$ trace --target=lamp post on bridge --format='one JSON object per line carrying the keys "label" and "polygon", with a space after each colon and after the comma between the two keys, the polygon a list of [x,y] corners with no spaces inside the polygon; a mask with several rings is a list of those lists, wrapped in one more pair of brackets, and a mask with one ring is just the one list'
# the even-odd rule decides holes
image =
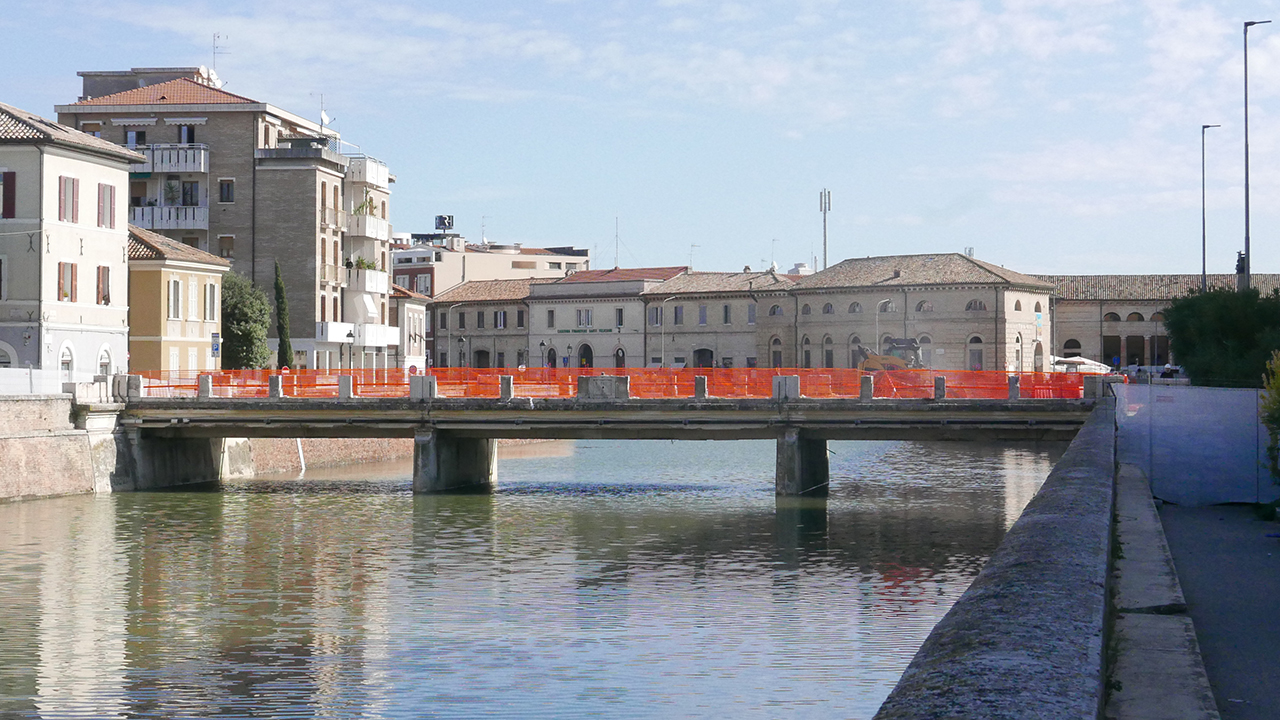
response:
{"label": "lamp post on bridge", "polygon": [[1244,75],[1244,111],[1245,181],[1244,185],[1245,195],[1244,205],[1245,215],[1245,243],[1243,259],[1243,289],[1248,289],[1251,285],[1250,213],[1249,133],[1248,106],[1248,29],[1254,25],[1269,24],[1270,20],[1265,21],[1247,21],[1243,23]]}
{"label": "lamp post on bridge", "polygon": [[1201,289],[1202,293],[1207,291],[1207,280],[1206,223],[1205,162],[1205,131],[1210,128],[1217,128],[1221,125],[1202,125],[1201,133],[1202,157],[1202,272],[1202,278]]}

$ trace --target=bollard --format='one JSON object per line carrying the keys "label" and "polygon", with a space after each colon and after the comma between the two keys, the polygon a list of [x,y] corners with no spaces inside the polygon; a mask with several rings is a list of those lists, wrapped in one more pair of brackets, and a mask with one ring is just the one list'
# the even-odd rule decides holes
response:
{"label": "bollard", "polygon": [[872,400],[874,396],[874,378],[870,375],[863,375],[860,380],[859,400]]}
{"label": "bollard", "polygon": [[946,382],[944,376],[935,376],[934,381],[934,400],[941,400],[946,398]]}
{"label": "bollard", "polygon": [[349,400],[354,397],[353,386],[353,378],[348,375],[339,375],[338,380],[338,394],[340,400]]}
{"label": "bollard", "polygon": [[707,398],[707,376],[695,376],[694,381],[694,399],[699,400],[703,400]]}
{"label": "bollard", "polygon": [[790,376],[773,376],[772,396],[774,400],[782,401],[800,399],[800,377],[794,375]]}
{"label": "bollard", "polygon": [[142,376],[136,375],[128,375],[126,381],[126,399],[130,401],[141,399],[143,392],[143,380]]}
{"label": "bollard", "polygon": [[1012,400],[1016,400],[1020,399],[1020,377],[1017,375],[1010,375],[1008,378],[1008,399]]}
{"label": "bollard", "polygon": [[1100,378],[1096,375],[1084,375],[1082,379],[1082,394],[1083,398],[1098,398],[1100,395],[1099,390],[1101,385]]}
{"label": "bollard", "polygon": [[500,383],[500,401],[511,401],[514,397],[514,380],[512,375],[502,375],[499,377]]}
{"label": "bollard", "polygon": [[410,376],[410,399],[413,401],[423,401],[437,398],[437,380],[435,376]]}
{"label": "bollard", "polygon": [[207,374],[198,375],[198,398],[207,399],[212,397],[212,376]]}
{"label": "bollard", "polygon": [[283,398],[283,378],[278,375],[273,375],[269,377],[269,398],[276,399]]}

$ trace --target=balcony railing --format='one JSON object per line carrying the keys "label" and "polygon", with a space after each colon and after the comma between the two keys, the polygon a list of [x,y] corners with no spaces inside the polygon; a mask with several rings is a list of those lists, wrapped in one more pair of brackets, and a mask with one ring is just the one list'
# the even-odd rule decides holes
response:
{"label": "balcony railing", "polygon": [[328,264],[320,265],[320,278],[322,282],[330,282],[345,286],[346,284],[346,268],[336,265]]}
{"label": "balcony railing", "polygon": [[354,337],[354,331],[357,326],[351,323],[326,321],[316,323],[316,340],[322,342],[348,343],[353,341],[353,337],[349,337],[349,334]]}
{"label": "balcony railing", "polygon": [[388,273],[376,270],[361,269],[353,271],[354,275],[352,287],[356,292],[380,294],[386,294],[389,290],[389,277]]}
{"label": "balcony railing", "polygon": [[344,229],[347,222],[347,213],[337,209],[329,207],[320,207],[320,217],[321,223],[327,227],[340,230]]}
{"label": "balcony railing", "polygon": [[386,165],[377,159],[363,155],[351,155],[346,175],[348,180],[355,183],[362,183],[385,189],[389,187],[390,174]]}
{"label": "balcony railing", "polygon": [[130,207],[130,223],[145,229],[187,229],[208,230],[208,208],[201,206],[143,206],[145,207]]}
{"label": "balcony railing", "polygon": [[355,341],[357,345],[377,347],[398,346],[399,342],[399,333],[397,327],[377,324],[356,324]]}
{"label": "balcony railing", "polygon": [[378,217],[371,215],[353,213],[348,216],[347,233],[352,236],[372,238],[381,241],[389,240],[391,233],[391,226],[387,221]]}
{"label": "balcony railing", "polygon": [[204,144],[154,144],[145,146],[138,146],[133,148],[147,158],[147,162],[130,165],[130,172],[141,173],[207,173],[209,166],[209,147]]}

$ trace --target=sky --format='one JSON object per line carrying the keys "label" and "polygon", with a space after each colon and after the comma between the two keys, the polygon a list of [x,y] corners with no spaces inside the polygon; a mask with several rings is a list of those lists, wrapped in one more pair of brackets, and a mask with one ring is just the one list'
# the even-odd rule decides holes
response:
{"label": "sky", "polygon": [[1280,1],[1083,0],[717,1],[540,0],[468,2],[288,0],[93,0],[5,0],[0,20],[0,101],[44,115],[80,96],[80,70],[213,65],[229,90],[318,121],[322,104],[343,138],[388,164],[395,176],[390,217],[396,232],[431,232],[436,214],[449,214],[469,240],[592,248],[596,267],[688,264],[705,271],[823,263],[822,189],[832,194],[827,228],[829,264],[851,256],[974,251],[975,257],[1026,273],[1199,273],[1201,265],[1201,124],[1222,125],[1205,133],[1208,272],[1231,272],[1244,245],[1243,21],[1276,19],[1278,24],[1255,26],[1249,33],[1252,271],[1280,273]]}

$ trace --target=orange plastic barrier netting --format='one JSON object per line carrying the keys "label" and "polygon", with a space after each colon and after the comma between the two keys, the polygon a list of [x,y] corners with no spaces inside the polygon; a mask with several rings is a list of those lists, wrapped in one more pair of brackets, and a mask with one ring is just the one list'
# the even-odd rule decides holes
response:
{"label": "orange plastic barrier netting", "polygon": [[[647,369],[641,368],[523,369],[436,368],[426,373],[436,378],[438,395],[451,398],[497,398],[500,394],[500,376],[512,375],[515,396],[538,398],[574,398],[579,376],[624,375],[630,378],[630,395],[635,398],[689,398],[694,396],[695,377],[707,377],[707,396],[722,398],[772,398],[774,376],[799,376],[802,396],[817,398],[859,398],[862,376],[872,375],[875,398],[904,399],[933,398],[935,378],[943,377],[948,399],[1007,399],[1010,373],[987,371],[908,370],[865,372],[853,369],[725,368]],[[391,398],[408,397],[411,373],[404,369],[297,370],[279,374],[285,397],[315,398],[338,397],[340,376],[350,377],[354,396]],[[271,370],[225,370],[221,371],[143,371],[144,394],[149,397],[197,397],[200,375],[210,375],[213,398],[264,398],[268,396]],[[1017,373],[1021,398],[1076,399],[1083,397],[1083,375],[1076,373]]]}

